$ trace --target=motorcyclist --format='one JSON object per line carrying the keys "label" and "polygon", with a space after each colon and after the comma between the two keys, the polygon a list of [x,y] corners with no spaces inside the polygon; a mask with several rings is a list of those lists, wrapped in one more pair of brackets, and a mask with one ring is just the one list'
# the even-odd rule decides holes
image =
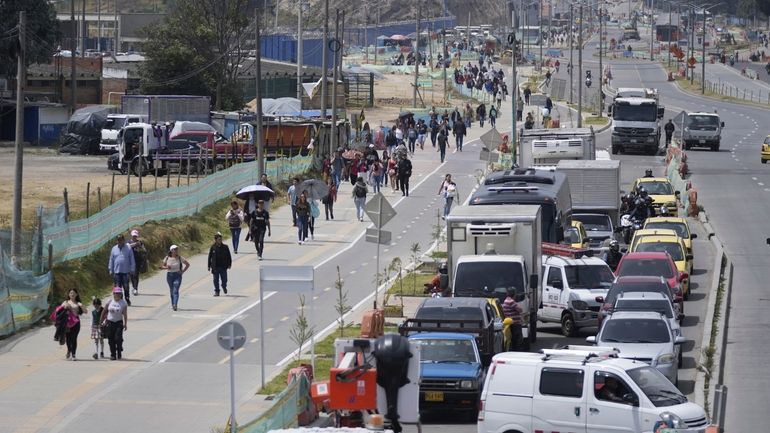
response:
{"label": "motorcyclist", "polygon": [[439,266],[438,272],[430,282],[424,284],[424,293],[429,294],[433,297],[439,297],[448,295],[449,294],[444,292],[448,289],[448,270],[446,262],[442,262]]}
{"label": "motorcyclist", "polygon": [[613,239],[610,243],[608,251],[604,254],[603,259],[611,269],[614,273],[615,272],[620,261],[624,254],[620,252],[619,245],[618,241]]}
{"label": "motorcyclist", "polygon": [[649,168],[645,170],[645,173],[644,178],[650,178],[654,177],[652,169]]}
{"label": "motorcyclist", "polygon": [[660,208],[660,210],[658,216],[665,217],[670,216],[669,214],[668,207],[664,205],[663,204]]}
{"label": "motorcyclist", "polygon": [[633,211],[631,214],[631,219],[640,222],[642,222],[647,219],[650,215],[649,207],[645,199],[641,197],[638,197],[635,202],[635,206]]}

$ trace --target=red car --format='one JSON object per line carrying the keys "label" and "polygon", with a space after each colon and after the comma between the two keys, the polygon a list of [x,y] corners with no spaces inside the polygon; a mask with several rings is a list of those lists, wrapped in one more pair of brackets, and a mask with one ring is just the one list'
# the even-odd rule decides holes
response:
{"label": "red car", "polygon": [[674,262],[667,252],[632,252],[624,255],[619,263],[615,272],[616,276],[620,277],[625,276],[661,276],[666,279],[668,284],[675,296],[674,303],[679,305],[679,313],[684,317],[684,300],[681,282],[689,278],[689,274],[685,272],[679,272]]}

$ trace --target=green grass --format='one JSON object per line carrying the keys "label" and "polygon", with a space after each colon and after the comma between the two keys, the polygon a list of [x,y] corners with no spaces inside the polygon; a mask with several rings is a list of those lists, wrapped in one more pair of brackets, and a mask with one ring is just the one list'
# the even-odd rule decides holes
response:
{"label": "green grass", "polygon": [[[360,325],[353,325],[345,328],[342,336],[338,329],[315,344],[315,363],[314,380],[328,380],[330,368],[334,365],[334,341],[338,338],[355,338],[360,336]],[[311,360],[307,359],[298,360],[294,359],[282,371],[266,384],[264,388],[260,389],[256,394],[271,395],[279,393],[286,387],[289,370],[296,367],[301,363],[309,364]],[[397,332],[397,328],[393,326],[385,326],[385,332]]]}
{"label": "green grass", "polygon": [[432,281],[433,275],[428,273],[421,273],[409,272],[400,279],[396,279],[390,287],[386,291],[387,296],[394,296],[402,294],[405,296],[415,296],[424,297],[424,284]]}
{"label": "green grass", "polygon": [[433,258],[436,259],[447,259],[448,257],[448,253],[444,251],[441,251],[435,250],[429,255]]}
{"label": "green grass", "polygon": [[583,121],[583,125],[588,125],[603,126],[605,125],[609,122],[609,118],[606,116],[599,117],[597,116],[588,116],[590,117],[586,117]]}

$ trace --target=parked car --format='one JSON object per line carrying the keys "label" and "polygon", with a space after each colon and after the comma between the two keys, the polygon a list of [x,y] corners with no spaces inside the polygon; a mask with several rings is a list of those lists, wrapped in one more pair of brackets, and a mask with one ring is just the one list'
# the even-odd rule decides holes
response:
{"label": "parked car", "polygon": [[614,313],[605,320],[597,336],[586,337],[587,342],[604,347],[612,347],[618,349],[620,357],[643,362],[657,369],[675,385],[678,385],[678,370],[677,361],[679,357],[680,345],[687,341],[681,336],[675,337],[665,316],[655,312],[633,312],[626,311]]}
{"label": "parked car", "polygon": [[692,244],[692,240],[697,238],[697,234],[692,233],[687,222],[686,218],[680,217],[653,217],[646,219],[643,229],[670,229],[675,231],[678,236],[682,238],[687,248],[688,254],[693,254]]}
{"label": "parked car", "polygon": [[689,278],[689,274],[678,270],[670,255],[664,252],[632,252],[624,255],[618,265],[616,272],[616,276],[661,276],[665,278],[669,286],[675,295],[674,302],[679,305],[679,312],[684,314],[684,294],[682,289],[681,282]]}
{"label": "parked car", "polygon": [[566,336],[575,336],[579,328],[596,326],[601,303],[595,301],[599,297],[605,297],[614,280],[614,276],[610,268],[603,260],[593,257],[586,257],[575,259],[562,256],[543,256],[543,266],[542,305],[537,317],[543,322],[555,322],[561,324],[562,334]]}
{"label": "parked car", "polygon": [[611,314],[617,298],[620,294],[630,292],[647,292],[660,293],[666,296],[676,306],[677,314],[680,315],[678,306],[675,302],[675,295],[663,277],[647,276],[627,276],[625,277],[619,277],[615,280],[604,298],[597,297],[597,301],[603,303],[598,315],[598,323],[600,327],[603,321],[607,315]]}
{"label": "parked car", "polygon": [[488,372],[481,396],[477,428],[478,433],[589,432],[593,433],[628,432],[652,432],[656,423],[663,420],[673,422],[679,433],[703,433],[708,423],[705,411],[699,406],[691,402],[658,370],[642,362],[620,358],[612,348],[579,346],[569,346],[565,349],[543,350],[539,353],[524,353],[508,352],[496,355]]}
{"label": "parked car", "polygon": [[[655,312],[665,316],[673,333],[673,337],[683,336],[678,316],[670,299],[664,294],[652,292],[628,292],[619,294],[613,307],[613,312],[630,311],[644,311]],[[680,350],[678,354],[678,366],[682,368],[682,351]]]}
{"label": "parked car", "polygon": [[474,336],[468,334],[436,332],[426,332],[409,336],[410,343],[418,342],[421,347],[421,363],[419,397],[419,407],[421,413],[432,411],[461,411],[466,413],[470,419],[475,420],[478,412],[478,402],[484,379],[484,370]]}

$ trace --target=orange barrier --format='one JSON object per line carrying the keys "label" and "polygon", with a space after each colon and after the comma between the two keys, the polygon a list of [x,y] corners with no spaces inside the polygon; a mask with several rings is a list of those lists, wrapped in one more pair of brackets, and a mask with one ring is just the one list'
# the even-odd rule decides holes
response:
{"label": "orange barrier", "polygon": [[692,217],[697,217],[699,213],[699,208],[697,202],[697,198],[698,194],[697,190],[692,186],[691,182],[688,182],[688,190],[689,206],[689,210],[688,214]]}

